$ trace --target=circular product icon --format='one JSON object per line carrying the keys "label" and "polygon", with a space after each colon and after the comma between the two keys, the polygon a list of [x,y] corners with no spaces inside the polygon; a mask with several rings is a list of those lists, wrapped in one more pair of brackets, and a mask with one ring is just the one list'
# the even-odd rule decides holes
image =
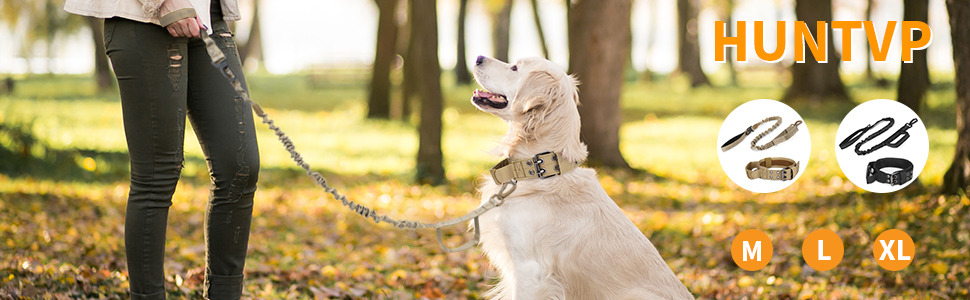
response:
{"label": "circular product icon", "polygon": [[810,267],[818,271],[827,271],[832,269],[840,263],[844,254],[844,246],[840,237],[833,231],[826,229],[818,229],[809,234],[804,241],[802,247],[802,252],[803,258]]}
{"label": "circular product icon", "polygon": [[873,255],[879,265],[883,268],[890,271],[898,271],[903,269],[910,265],[915,257],[915,244],[911,237],[903,231],[896,229],[890,229],[880,234],[873,243]]}
{"label": "circular product icon", "polygon": [[762,99],[747,102],[736,108],[726,118],[719,131],[716,150],[723,170],[734,183],[747,190],[759,193],[771,193],[787,187],[800,177],[808,164],[811,148],[811,141],[807,126],[797,112],[784,103],[773,100]]}
{"label": "circular product icon", "polygon": [[773,246],[769,236],[760,230],[754,229],[748,229],[738,234],[732,242],[731,253],[734,262],[741,268],[748,271],[756,271],[765,267],[771,259],[773,254]]}
{"label": "circular product icon", "polygon": [[905,105],[896,101],[880,99],[867,101],[857,106],[848,113],[838,128],[835,144],[836,157],[842,171],[848,179],[861,188],[871,192],[880,193],[894,192],[908,185],[916,179],[924,167],[928,156],[928,136],[924,124],[917,114]]}

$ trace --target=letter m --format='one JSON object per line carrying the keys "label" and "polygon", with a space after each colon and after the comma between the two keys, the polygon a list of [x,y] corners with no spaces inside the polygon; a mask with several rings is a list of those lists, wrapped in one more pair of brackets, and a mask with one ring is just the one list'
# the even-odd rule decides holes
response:
{"label": "letter m", "polygon": [[756,256],[757,257],[756,261],[761,261],[761,241],[755,241],[753,250],[748,241],[743,241],[743,261],[748,261],[749,257],[754,260]]}

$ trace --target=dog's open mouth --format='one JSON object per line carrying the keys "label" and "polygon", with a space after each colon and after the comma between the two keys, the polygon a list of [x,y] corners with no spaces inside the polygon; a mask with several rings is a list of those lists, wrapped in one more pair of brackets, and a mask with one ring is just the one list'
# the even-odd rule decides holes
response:
{"label": "dog's open mouth", "polygon": [[498,109],[504,108],[509,104],[505,95],[498,94],[494,94],[486,91],[480,90],[476,90],[473,94],[472,101],[477,105],[482,106],[486,106]]}

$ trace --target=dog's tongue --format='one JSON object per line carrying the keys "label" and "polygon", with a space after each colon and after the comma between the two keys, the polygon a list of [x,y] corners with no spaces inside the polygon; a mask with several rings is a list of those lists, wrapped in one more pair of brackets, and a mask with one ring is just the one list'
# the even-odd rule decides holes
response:
{"label": "dog's tongue", "polygon": [[473,94],[473,97],[477,97],[486,98],[494,102],[506,102],[507,100],[502,96],[485,91],[480,90],[476,90]]}

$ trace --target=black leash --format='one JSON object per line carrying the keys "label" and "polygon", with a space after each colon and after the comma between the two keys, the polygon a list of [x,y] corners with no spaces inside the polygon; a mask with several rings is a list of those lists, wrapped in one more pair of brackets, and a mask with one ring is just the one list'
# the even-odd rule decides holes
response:
{"label": "black leash", "polygon": [[866,155],[887,146],[893,148],[897,148],[903,144],[910,136],[908,131],[917,121],[916,117],[901,127],[888,138],[881,143],[877,144],[866,150],[861,149],[862,145],[870,141],[876,137],[889,130],[894,124],[894,119],[890,117],[886,117],[872,124],[866,126],[856,131],[842,141],[839,145],[841,149],[846,149],[860,139],[864,134],[877,125],[882,122],[888,122],[888,124],[864,139],[856,145],[854,150],[857,155]]}

